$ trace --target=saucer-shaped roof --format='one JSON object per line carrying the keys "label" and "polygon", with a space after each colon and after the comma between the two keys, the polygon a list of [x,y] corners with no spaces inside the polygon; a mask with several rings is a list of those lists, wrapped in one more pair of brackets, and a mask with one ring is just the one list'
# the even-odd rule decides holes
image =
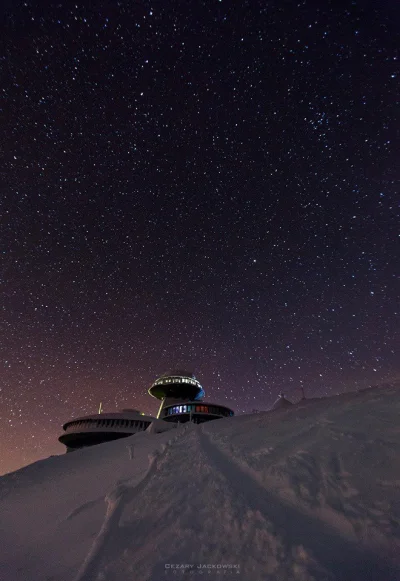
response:
{"label": "saucer-shaped roof", "polygon": [[191,400],[194,399],[201,399],[205,395],[201,385],[192,373],[188,373],[187,375],[171,375],[165,374],[157,379],[149,389],[148,393],[152,396],[158,399],[162,399],[168,397],[173,397]]}

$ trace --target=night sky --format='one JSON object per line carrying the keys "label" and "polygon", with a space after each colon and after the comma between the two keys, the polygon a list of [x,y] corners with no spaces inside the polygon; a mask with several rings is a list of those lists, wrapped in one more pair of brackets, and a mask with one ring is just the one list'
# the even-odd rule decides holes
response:
{"label": "night sky", "polygon": [[1,303],[0,474],[65,449],[57,441],[63,421],[97,411],[100,401],[107,412],[130,406],[155,415],[159,404],[146,393],[155,378],[176,366],[191,369],[203,385],[208,400],[230,405],[239,413],[268,408],[281,390],[295,402],[303,386],[308,397],[327,396],[398,378],[398,293],[399,89],[400,4],[393,2],[247,1],[211,0],[103,1],[86,2],[7,2],[0,14],[0,103],[2,299]]}

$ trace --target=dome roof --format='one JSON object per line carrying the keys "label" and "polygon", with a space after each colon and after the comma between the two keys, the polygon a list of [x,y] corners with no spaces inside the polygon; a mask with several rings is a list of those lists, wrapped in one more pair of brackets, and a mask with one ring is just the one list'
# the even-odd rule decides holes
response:
{"label": "dome roof", "polygon": [[187,370],[181,369],[174,369],[170,371],[163,374],[162,375],[161,377],[187,377],[195,379],[193,372]]}
{"label": "dome roof", "polygon": [[281,393],[270,409],[273,410],[282,409],[290,407],[293,405],[290,401],[286,399],[283,393]]}

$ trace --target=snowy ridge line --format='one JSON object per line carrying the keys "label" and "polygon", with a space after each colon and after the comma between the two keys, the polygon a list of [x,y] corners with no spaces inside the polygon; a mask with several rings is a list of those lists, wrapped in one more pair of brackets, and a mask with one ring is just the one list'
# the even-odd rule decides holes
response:
{"label": "snowy ridge line", "polygon": [[111,492],[106,495],[104,499],[107,504],[106,514],[101,529],[94,540],[90,550],[73,581],[95,581],[98,577],[99,569],[101,562],[105,555],[107,542],[112,534],[118,527],[121,515],[125,506],[134,499],[135,496],[141,493],[158,469],[158,463],[162,456],[166,454],[170,446],[181,438],[188,431],[189,425],[178,429],[178,433],[176,436],[160,446],[160,450],[157,449],[153,452],[148,454],[149,462],[148,467],[143,477],[139,482],[132,486],[128,484],[118,484]]}
{"label": "snowy ridge line", "polygon": [[213,442],[202,426],[197,432],[200,445],[210,464],[222,475],[237,494],[244,499],[250,509],[259,512],[267,522],[271,522],[275,530],[289,549],[304,548],[328,574],[328,579],[333,578],[337,581],[369,581],[400,580],[400,567],[398,562],[388,562],[385,557],[375,553],[369,546],[357,546],[355,536],[351,539],[319,518],[317,513],[298,506],[266,488],[256,473],[246,465],[242,465]]}

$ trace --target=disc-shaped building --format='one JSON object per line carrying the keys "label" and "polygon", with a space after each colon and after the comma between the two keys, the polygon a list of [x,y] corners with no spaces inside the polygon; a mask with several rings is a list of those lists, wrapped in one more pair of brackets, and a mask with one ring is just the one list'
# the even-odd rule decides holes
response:
{"label": "disc-shaped building", "polygon": [[140,431],[146,430],[156,418],[144,415],[137,410],[131,409],[124,409],[119,412],[111,413],[102,413],[76,418],[69,421],[63,425],[64,433],[59,437],[59,441],[66,446],[68,452],[84,447],[90,446],[130,436]]}
{"label": "disc-shaped building", "polygon": [[184,423],[190,421],[197,423],[201,423],[220,418],[233,416],[234,412],[228,407],[218,404],[203,401],[205,393],[201,385],[192,373],[182,371],[178,371],[173,373],[162,376],[156,380],[149,390],[149,394],[161,401],[157,418],[161,419],[168,422],[179,422]]}
{"label": "disc-shaped building", "polygon": [[151,426],[152,432],[161,432],[174,428],[177,424],[186,422],[201,423],[211,420],[234,416],[234,412],[228,407],[213,403],[203,401],[205,393],[199,382],[192,373],[184,371],[175,371],[159,377],[149,389],[149,394],[161,401],[157,417],[147,416],[134,409],[124,409],[120,412],[110,413],[101,413],[72,419],[63,425],[64,433],[59,437],[59,441],[65,445],[68,452],[78,449],[130,436],[138,432],[146,430]]}

